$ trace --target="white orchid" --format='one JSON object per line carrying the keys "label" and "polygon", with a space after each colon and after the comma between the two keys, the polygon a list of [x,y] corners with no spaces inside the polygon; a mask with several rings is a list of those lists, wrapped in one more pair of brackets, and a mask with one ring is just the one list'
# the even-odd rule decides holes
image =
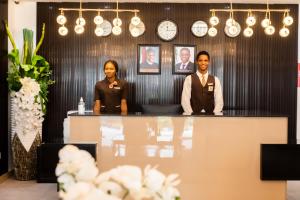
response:
{"label": "white orchid", "polygon": [[129,198],[135,200],[151,199],[156,200],[175,200],[180,199],[180,194],[176,187],[180,182],[177,174],[173,174],[166,176],[155,168],[147,166],[143,173],[139,167],[129,165],[119,166],[108,171],[102,173],[98,175],[98,168],[97,168],[94,160],[88,152],[81,150],[74,146],[67,145],[59,151],[59,156],[60,160],[56,169],[56,174],[62,190],[59,193],[60,198],[64,200],[121,200]]}
{"label": "white orchid", "polygon": [[41,134],[43,118],[43,113],[41,110],[41,105],[39,99],[40,86],[35,80],[28,77],[20,79],[22,85],[21,89],[17,92],[11,92],[12,102],[12,107],[13,113],[17,113],[13,116],[13,120],[15,124],[14,134],[17,134],[21,142],[28,152],[37,134]]}

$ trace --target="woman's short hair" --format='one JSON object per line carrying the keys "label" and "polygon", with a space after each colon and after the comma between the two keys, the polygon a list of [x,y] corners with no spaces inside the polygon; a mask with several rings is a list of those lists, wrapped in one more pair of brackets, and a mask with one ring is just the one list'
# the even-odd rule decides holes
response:
{"label": "woman's short hair", "polygon": [[114,66],[117,73],[118,71],[118,65],[116,61],[114,60],[108,60],[104,63],[103,68],[103,70],[105,70],[105,66],[109,63],[112,63]]}
{"label": "woman's short hair", "polygon": [[201,55],[205,55],[209,58],[207,59],[210,60],[210,56],[208,52],[206,51],[201,51],[197,54],[196,58],[196,62],[198,60]]}

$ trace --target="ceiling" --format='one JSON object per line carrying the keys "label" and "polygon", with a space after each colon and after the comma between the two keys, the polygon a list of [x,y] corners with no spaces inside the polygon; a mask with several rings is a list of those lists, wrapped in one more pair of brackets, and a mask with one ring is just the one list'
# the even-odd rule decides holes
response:
{"label": "ceiling", "polygon": [[[231,1],[229,0],[119,0],[119,2],[132,2],[130,3],[136,2],[155,3],[228,3]],[[247,4],[251,3],[256,4],[266,4],[268,0],[232,0],[232,3],[242,3]],[[300,0],[269,0],[269,3],[272,4],[300,4]],[[77,2],[80,0],[19,0],[22,1],[29,1],[48,2]],[[82,0],[82,2],[116,2],[116,0]]]}

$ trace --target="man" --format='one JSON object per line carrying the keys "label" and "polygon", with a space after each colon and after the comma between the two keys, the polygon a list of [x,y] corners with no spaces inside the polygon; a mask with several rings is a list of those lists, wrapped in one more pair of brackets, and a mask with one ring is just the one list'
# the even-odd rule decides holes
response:
{"label": "man", "polygon": [[222,114],[223,104],[223,99],[221,85],[219,79],[216,77],[208,74],[208,68],[210,61],[210,57],[207,51],[201,51],[196,55],[196,60],[198,67],[197,72],[191,75],[187,76],[184,82],[182,94],[181,104],[184,110],[183,114],[187,115],[196,114],[213,114],[218,115]]}
{"label": "man", "polygon": [[180,56],[181,62],[176,64],[175,67],[175,72],[194,72],[194,63],[192,62],[190,62],[190,58],[191,54],[190,53],[190,49],[185,47],[183,48],[181,48],[180,52]]}
{"label": "man", "polygon": [[155,62],[155,52],[152,48],[148,48],[146,51],[146,61],[141,63],[140,66],[140,72],[159,72],[159,67],[158,63]]}

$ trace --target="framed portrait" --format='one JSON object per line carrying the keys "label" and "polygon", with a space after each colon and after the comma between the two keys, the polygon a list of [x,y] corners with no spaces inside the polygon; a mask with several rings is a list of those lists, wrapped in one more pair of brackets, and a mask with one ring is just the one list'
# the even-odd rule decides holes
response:
{"label": "framed portrait", "polygon": [[174,45],[173,50],[173,61],[172,70],[173,74],[190,74],[195,72],[195,61],[196,45]]}
{"label": "framed portrait", "polygon": [[140,44],[138,45],[137,56],[137,70],[138,74],[160,74],[161,72],[161,52],[160,45],[154,44]]}

